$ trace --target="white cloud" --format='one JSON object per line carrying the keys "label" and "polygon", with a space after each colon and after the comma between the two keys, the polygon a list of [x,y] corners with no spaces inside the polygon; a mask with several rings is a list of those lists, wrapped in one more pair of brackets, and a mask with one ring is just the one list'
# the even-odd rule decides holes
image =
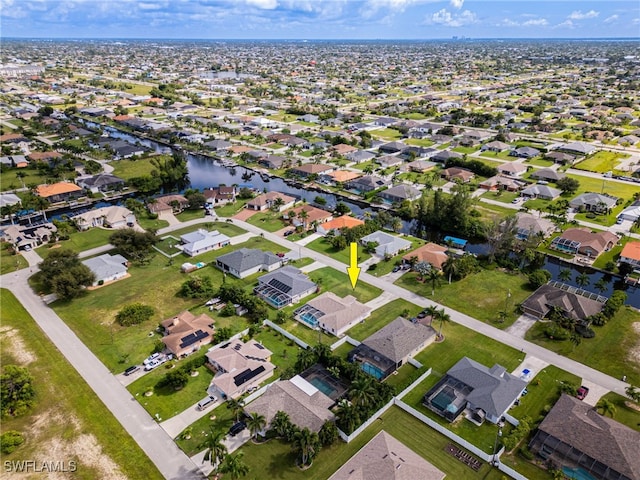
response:
{"label": "white cloud", "polygon": [[604,20],[604,23],[611,23],[617,21],[620,15],[614,14]]}
{"label": "white cloud", "polygon": [[572,29],[576,26],[575,25],[571,20],[567,20],[555,26],[555,28],[565,28]]}
{"label": "white cloud", "polygon": [[477,18],[475,14],[467,9],[460,14],[451,14],[447,9],[443,9],[433,14],[427,21],[427,23],[435,24],[450,27],[459,27],[472,24],[477,23]]}
{"label": "white cloud", "polygon": [[548,21],[544,18],[540,18],[538,19],[532,19],[527,21],[522,24],[522,26],[544,26],[548,25]]}
{"label": "white cloud", "polygon": [[515,27],[520,26],[520,23],[516,21],[506,18],[505,17],[502,21],[497,24],[497,26],[511,27]]}
{"label": "white cloud", "polygon": [[450,0],[451,6],[459,10],[460,9],[461,9],[464,3],[464,0]]}
{"label": "white cloud", "polygon": [[579,11],[573,11],[568,17],[569,20],[581,20],[595,18],[599,16],[599,12],[592,10],[589,11],[584,13],[582,11],[578,10]]}
{"label": "white cloud", "polygon": [[268,10],[272,10],[278,7],[278,1],[276,0],[245,0],[248,5],[257,7],[258,8]]}

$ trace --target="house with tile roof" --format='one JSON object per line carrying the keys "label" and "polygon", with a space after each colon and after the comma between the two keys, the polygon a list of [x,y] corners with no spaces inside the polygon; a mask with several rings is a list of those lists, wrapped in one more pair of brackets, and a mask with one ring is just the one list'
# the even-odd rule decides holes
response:
{"label": "house with tile roof", "polygon": [[102,284],[113,282],[122,278],[125,278],[128,274],[128,260],[120,255],[112,255],[105,253],[105,254],[82,261],[83,264],[89,268],[95,277],[93,284],[93,286],[104,285]]}
{"label": "house with tile roof", "polygon": [[325,235],[331,231],[332,231],[336,234],[339,234],[341,229],[347,229],[362,225],[365,223],[364,221],[348,215],[343,215],[341,216],[320,224],[316,228],[316,232],[321,235]]}
{"label": "house with tile roof", "polygon": [[202,192],[206,200],[207,205],[211,207],[223,205],[234,202],[236,199],[237,192],[235,186],[221,186],[214,188],[204,189]]}
{"label": "house with tile roof", "polygon": [[181,357],[186,356],[199,350],[201,346],[207,345],[213,340],[214,328],[214,320],[206,314],[202,314],[197,316],[186,310],[178,314],[165,320],[160,323],[164,330],[165,335],[162,340],[168,350],[177,357]]}
{"label": "house with tile roof", "polygon": [[475,179],[475,174],[470,170],[458,167],[450,167],[444,169],[440,171],[440,176],[444,178],[448,181],[458,181],[464,183],[469,183],[474,177]]}
{"label": "house with tile roof", "polygon": [[467,418],[477,424],[481,424],[486,420],[492,423],[497,424],[520,397],[528,382],[507,372],[504,366],[497,364],[489,368],[465,356],[449,369],[444,377],[423,396],[423,405],[453,423],[463,411],[468,410]]}
{"label": "house with tile roof", "polygon": [[299,269],[292,266],[285,266],[262,276],[258,280],[258,285],[253,289],[254,294],[261,298],[277,309],[282,308],[288,305],[297,303],[303,298],[317,291],[317,285],[309,279],[309,277]]}
{"label": "house with tile roof", "polygon": [[214,376],[207,390],[210,395],[225,398],[237,398],[251,388],[257,386],[265,380],[273,376],[275,365],[270,362],[272,352],[255,340],[243,341],[236,339],[226,343],[213,347],[206,353],[206,366],[214,372]]}
{"label": "house with tile roof", "polygon": [[105,173],[77,179],[77,184],[86,189],[95,193],[100,192],[105,192],[123,189],[126,183],[123,179],[113,175]]}
{"label": "house with tile roof", "polygon": [[375,250],[376,255],[383,257],[390,255],[393,256],[401,252],[409,249],[413,244],[409,241],[404,239],[379,230],[359,239],[362,245],[367,245],[367,243],[372,242],[377,243]]}
{"label": "house with tile roof", "polygon": [[346,170],[338,170],[326,173],[321,175],[319,180],[324,183],[330,185],[334,185],[338,183],[345,183],[355,179],[363,175],[362,173],[354,172]]}
{"label": "house with tile roof", "polygon": [[150,212],[155,213],[166,212],[179,213],[189,206],[189,201],[183,195],[177,194],[170,194],[156,197],[151,201],[147,201],[147,207]]}
{"label": "house with tile roof", "polygon": [[634,271],[640,271],[640,241],[629,241],[623,248],[620,254],[619,263],[626,263],[634,267]]}
{"label": "house with tile roof", "polygon": [[220,256],[216,258],[215,266],[224,272],[232,275],[238,278],[245,278],[260,271],[270,272],[282,266],[282,259],[273,253],[255,249],[241,248],[232,252]]}
{"label": "house with tile roof", "polygon": [[442,270],[442,266],[449,258],[447,254],[448,248],[430,242],[414,250],[403,256],[403,263],[411,263],[415,257],[418,262],[425,262],[430,264],[434,268],[438,270]]}
{"label": "house with tile roof", "polygon": [[245,412],[250,415],[254,413],[264,416],[267,426],[271,425],[277,413],[281,410],[287,414],[292,424],[301,429],[307,428],[311,431],[317,433],[327,421],[334,421],[336,417],[330,409],[335,403],[333,399],[323,393],[299,375],[297,375],[290,379],[271,383],[263,394],[245,407]]}
{"label": "house with tile roof", "polygon": [[349,362],[359,364],[363,371],[373,376],[378,380],[382,380],[391,374],[415,355],[425,348],[435,340],[436,332],[431,326],[427,326],[420,323],[414,323],[401,317],[397,318],[367,338],[359,345],[350,351],[347,358]]}
{"label": "house with tile roof", "polygon": [[540,236],[545,238],[551,235],[557,228],[555,224],[549,220],[535,216],[529,213],[519,212],[516,215],[516,226],[517,230],[516,234],[516,238],[523,240],[536,236]]}
{"label": "house with tile roof", "polygon": [[127,208],[120,206],[109,206],[95,209],[76,215],[69,219],[74,222],[79,231],[84,231],[93,227],[124,228],[135,222],[137,217]]}
{"label": "house with tile roof", "polygon": [[521,304],[523,312],[542,320],[550,312],[559,308],[563,315],[575,321],[581,321],[600,312],[603,308],[608,298],[557,282],[551,282],[541,286]]}
{"label": "house with tile roof", "polygon": [[[286,212],[283,218],[290,221],[293,226],[297,227],[301,227],[305,230],[308,230],[333,218],[332,213],[326,211],[307,204],[294,208]],[[306,214],[305,218],[300,217],[301,212],[305,212]]]}
{"label": "house with tile roof", "polygon": [[305,178],[311,177],[313,175],[317,176],[322,174],[326,174],[334,170],[333,166],[324,164],[309,163],[293,167],[289,169],[289,172],[300,177]]}
{"label": "house with tile roof", "polygon": [[443,480],[446,474],[434,466],[394,437],[382,430],[334,473],[329,480],[422,480]]}
{"label": "house with tile roof", "polygon": [[515,177],[519,177],[523,175],[527,170],[527,166],[522,163],[518,162],[506,162],[497,166],[497,171],[504,175]]}
{"label": "house with tile roof", "polygon": [[68,182],[60,182],[52,184],[45,184],[39,185],[36,189],[36,195],[46,199],[50,202],[53,203],[69,201],[76,199],[84,195],[83,189],[74,183]]}
{"label": "house with tile roof", "polygon": [[361,322],[371,314],[371,308],[357,301],[356,298],[350,295],[341,298],[331,292],[325,292],[298,309],[294,313],[294,318],[304,325],[314,329],[320,329],[328,334],[340,337],[348,330],[355,325]]}
{"label": "house with tile roof", "polygon": [[422,192],[416,188],[412,186],[404,184],[399,184],[389,188],[379,193],[378,196],[392,203],[400,203],[407,200],[412,201],[416,200],[422,196]]}
{"label": "house with tile roof", "polygon": [[566,253],[583,255],[589,258],[594,259],[604,252],[609,250],[617,244],[619,239],[616,235],[608,231],[598,232],[593,232],[587,228],[583,227],[581,228],[571,228],[564,231],[557,237],[551,241],[550,248]]}
{"label": "house with tile roof", "polygon": [[390,181],[374,175],[364,175],[347,182],[346,187],[350,190],[354,190],[358,192],[367,192],[379,189],[390,185],[392,183]]}
{"label": "house with tile roof", "polygon": [[252,199],[247,202],[246,207],[251,210],[264,211],[272,208],[279,197],[283,203],[278,207],[278,211],[281,212],[292,207],[297,202],[295,198],[277,191],[269,191]]}
{"label": "house with tile roof", "polygon": [[193,257],[209,251],[221,248],[230,244],[230,238],[216,230],[212,231],[208,231],[205,229],[198,229],[197,231],[188,233],[181,236],[182,250],[186,255]]}
{"label": "house with tile roof", "polygon": [[566,394],[562,394],[559,399],[540,424],[529,445],[530,450],[544,459],[552,461],[556,465],[573,469],[578,467],[586,471],[593,478],[600,480],[632,480],[640,478],[640,456],[637,449],[640,444],[640,433],[612,419],[599,414],[592,406]]}

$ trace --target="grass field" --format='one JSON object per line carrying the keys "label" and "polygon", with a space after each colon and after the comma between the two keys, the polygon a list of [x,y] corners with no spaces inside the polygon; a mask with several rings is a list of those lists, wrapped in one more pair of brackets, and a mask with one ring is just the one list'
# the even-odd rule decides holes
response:
{"label": "grass field", "polygon": [[[350,249],[346,248],[342,250],[336,250],[323,236],[307,244],[306,247],[337,260],[348,266],[350,263]],[[358,263],[361,263],[369,259],[371,255],[363,251],[362,247],[358,246]]]}
{"label": "grass field", "polygon": [[48,251],[55,248],[62,248],[71,250],[78,253],[90,249],[100,246],[105,245],[109,243],[109,238],[114,232],[114,230],[95,227],[83,232],[75,232],[69,235],[69,239],[67,240],[59,241],[54,244],[45,244],[37,248],[40,256],[46,256]]}
{"label": "grass field", "polygon": [[7,243],[2,243],[0,246],[0,275],[12,272],[28,267],[28,263],[22,255],[15,255],[10,253],[9,250],[10,245]]}
{"label": "grass field", "polygon": [[227,204],[216,208],[215,209],[216,214],[221,217],[231,217],[243,209],[247,202],[247,200],[237,200],[236,202]]}
{"label": "grass field", "polygon": [[330,291],[342,298],[348,295],[351,295],[358,299],[361,303],[365,303],[381,295],[383,291],[378,288],[366,283],[362,280],[358,281],[355,289],[352,288],[347,276],[347,271],[338,271],[330,267],[325,267],[313,271],[309,273],[309,278],[313,281],[319,284],[322,292]]}
{"label": "grass field", "polygon": [[514,199],[520,197],[519,192],[495,191],[490,192],[482,193],[481,197],[508,204],[511,204]]}
{"label": "grass field", "polygon": [[574,165],[573,168],[598,173],[604,173],[608,171],[613,171],[616,167],[621,159],[628,158],[629,154],[623,154],[618,152],[606,151],[603,150],[589,156],[584,160]]}
{"label": "grass field", "polygon": [[[633,328],[633,324],[640,321],[638,313],[631,308],[624,306],[604,327],[593,327],[597,336],[591,339],[583,339],[579,346],[575,347],[568,341],[548,340],[544,334],[545,323],[537,322],[527,333],[525,338],[554,352],[568,357],[608,374],[616,378],[626,375],[629,383],[636,385],[640,385],[640,365],[637,360],[630,359],[629,352],[640,345],[640,335]],[[605,356],[602,352],[607,352]]]}
{"label": "grass field", "polygon": [[504,162],[495,160],[486,162],[484,159],[498,159],[509,162],[513,161],[518,157],[510,156],[508,151],[495,152],[489,151],[484,151],[479,154],[479,157],[473,157],[476,159],[483,161],[483,163],[487,163],[488,165],[496,167],[504,163]]}
{"label": "grass field", "polygon": [[407,145],[419,146],[424,147],[429,147],[435,144],[434,143],[434,142],[428,139],[409,138],[404,141]]}
{"label": "grass field", "polygon": [[400,316],[406,309],[409,313],[408,318],[416,316],[421,310],[420,307],[403,299],[396,299],[373,311],[369,317],[363,322],[353,327],[348,331],[348,335],[352,338],[361,341],[363,340]]}
{"label": "grass field", "polygon": [[282,229],[289,225],[288,223],[281,219],[283,213],[277,212],[268,211],[264,212],[259,212],[253,215],[246,220],[249,224],[256,226],[268,232],[274,232]]}
{"label": "grass field", "polygon": [[[421,283],[416,280],[417,274],[412,272],[408,272],[395,282],[399,286],[485,322],[502,329],[511,325],[516,319],[515,306],[525,300],[532,292],[527,285],[528,281],[523,275],[506,273],[499,270],[488,270],[484,269],[479,272],[471,275],[461,280],[448,284],[447,280],[443,275],[440,285],[435,288],[435,296],[431,297],[431,284]],[[504,323],[498,323],[498,312],[506,309],[508,316]],[[510,298],[506,297],[510,291]]]}
{"label": "grass field", "polygon": [[[1,289],[0,296],[2,306],[1,321],[3,327],[1,357],[2,365],[15,363],[20,359],[29,359],[28,368],[34,379],[34,387],[37,393],[37,404],[31,412],[21,417],[3,419],[1,431],[16,430],[26,433],[26,443],[11,454],[2,456],[5,461],[43,458],[67,463],[72,460],[78,461],[78,471],[72,474],[74,479],[112,478],[117,472],[129,478],[162,479],[161,475],[143,452],[75,370],[52,344],[17,300],[8,290]],[[7,329],[11,331],[13,336],[8,336]],[[107,470],[112,465],[116,470]]]}
{"label": "grass field", "polygon": [[[602,397],[612,402],[615,405],[616,409],[613,419],[636,431],[640,431],[640,410],[630,408],[628,405],[633,403],[628,398],[613,392],[610,392]],[[634,405],[638,408],[638,403]]]}
{"label": "grass field", "polygon": [[196,219],[203,218],[206,213],[204,209],[200,209],[196,210],[185,210],[175,217],[181,222],[185,222]]}
{"label": "grass field", "polygon": [[371,131],[372,136],[380,138],[384,140],[393,141],[402,138],[402,134],[400,131],[390,128],[381,128],[383,129],[375,130]]}
{"label": "grass field", "polygon": [[580,186],[575,196],[587,192],[591,192],[608,194],[623,199],[631,199],[634,194],[638,192],[638,188],[637,184],[631,184],[620,182],[616,182],[603,178],[604,179],[595,178],[572,174],[567,174],[568,177],[576,179],[580,182]]}
{"label": "grass field", "polygon": [[110,164],[114,169],[112,174],[126,180],[136,177],[138,177],[150,174],[154,167],[151,164],[150,159],[142,159],[132,160],[124,159],[110,162]]}
{"label": "grass field", "polygon": [[156,231],[162,228],[169,226],[169,221],[163,220],[156,218],[155,219],[151,218],[145,213],[141,215],[137,216],[137,222],[143,229],[148,230],[154,230]]}
{"label": "grass field", "polygon": [[[14,190],[23,187],[23,181],[26,188],[30,185],[37,185],[45,183],[53,183],[55,180],[39,173],[38,169],[24,168],[13,168],[9,169],[3,169],[0,183],[2,191]],[[18,177],[18,173],[26,175],[22,178]]]}

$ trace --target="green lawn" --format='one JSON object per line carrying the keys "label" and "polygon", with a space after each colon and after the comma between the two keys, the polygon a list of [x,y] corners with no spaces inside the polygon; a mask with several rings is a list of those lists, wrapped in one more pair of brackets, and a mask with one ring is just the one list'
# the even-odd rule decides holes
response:
{"label": "green lawn", "polygon": [[605,178],[601,179],[572,174],[567,174],[568,177],[576,179],[580,182],[580,186],[575,196],[587,192],[605,193],[623,199],[631,199],[634,194],[638,192],[638,188],[637,184],[618,182],[611,181]]}
{"label": "green lawn", "polygon": [[[421,283],[416,280],[417,274],[413,272],[408,272],[395,282],[399,286],[485,322],[502,329],[511,325],[516,319],[515,307],[527,298],[532,292],[527,285],[528,281],[524,275],[507,273],[496,269],[492,270],[483,269],[479,272],[471,275],[461,280],[448,284],[447,279],[443,277],[440,285],[435,288],[435,296],[431,296],[431,284]],[[510,313],[504,323],[498,323],[498,312],[506,309]],[[507,298],[509,291],[511,296]]]}
{"label": "green lawn", "polygon": [[[2,191],[12,190],[23,187],[23,181],[25,186],[29,187],[29,185],[37,185],[47,183],[47,181],[54,182],[55,180],[46,176],[41,174],[37,169],[33,169],[26,167],[28,168],[19,168],[3,169],[2,173],[1,184]],[[19,172],[26,175],[22,179],[17,176]]]}
{"label": "green lawn", "polygon": [[[594,261],[593,265],[595,268],[604,269],[607,263],[611,261],[616,262],[619,258],[620,253],[624,247],[631,239],[630,237],[624,236],[621,240],[619,245],[614,246],[614,247],[598,256],[598,258]],[[615,270],[617,272],[617,266]]]}
{"label": "green lawn", "polygon": [[[342,250],[336,250],[323,236],[307,244],[306,247],[325,255],[333,258],[347,265],[350,265],[350,250],[348,247]],[[358,245],[358,263],[361,263],[369,259],[371,255],[363,251],[362,246]]]}
{"label": "green lawn", "polygon": [[604,327],[592,327],[597,335],[591,339],[583,339],[579,346],[575,347],[568,341],[548,340],[544,334],[544,323],[539,322],[528,331],[525,338],[554,352],[566,356],[617,378],[626,375],[629,383],[636,385],[640,385],[640,364],[629,357],[629,352],[640,344],[640,336],[633,328],[633,323],[640,321],[639,314],[630,307],[625,306]]}
{"label": "green lawn", "polygon": [[178,238],[185,234],[190,233],[202,228],[211,231],[216,230],[230,237],[238,236],[247,232],[244,229],[232,223],[213,221],[211,222],[204,223],[197,225],[193,225],[188,227],[184,227],[176,230],[172,230],[168,235]]}
{"label": "green lawn", "polygon": [[[206,396],[206,392],[214,373],[204,365],[197,369],[198,375],[194,377],[189,377],[188,383],[183,389],[176,391],[172,388],[159,388],[155,385],[170,371],[165,366],[174,364],[176,369],[184,362],[188,360],[183,360],[177,363],[171,362],[160,366],[145,375],[127,387],[129,391],[147,411],[153,417],[162,421],[167,420],[193,405]],[[146,391],[153,391],[153,396],[144,396]],[[204,355],[208,349],[204,348],[197,355]]]}
{"label": "green lawn", "polygon": [[206,213],[204,209],[200,209],[196,210],[185,210],[175,217],[181,222],[185,222],[196,219],[203,218]]}
{"label": "green lawn", "polygon": [[407,309],[409,313],[407,318],[414,317],[421,311],[420,307],[403,299],[396,299],[371,312],[373,313],[363,322],[351,328],[347,334],[352,338],[361,341],[365,339],[401,315]]}
{"label": "green lawn", "polygon": [[628,158],[630,155],[617,152],[607,151],[601,150],[592,155],[590,155],[584,160],[574,165],[573,168],[577,169],[599,173],[603,173],[614,170],[621,159]]}
{"label": "green lawn", "polygon": [[479,154],[479,157],[473,157],[476,159],[483,161],[483,163],[487,163],[488,165],[496,167],[504,163],[499,161],[487,161],[483,159],[490,159],[495,158],[510,162],[515,160],[517,157],[510,156],[508,151],[495,152],[489,151],[484,151]]}
{"label": "green lawn", "polygon": [[454,148],[453,147],[452,151],[463,154],[471,154],[476,152],[479,151],[479,147],[467,147],[459,146]]}
{"label": "green lawn", "polygon": [[445,447],[452,442],[396,406],[391,408],[348,445],[338,440],[333,446],[322,448],[311,467],[302,473],[295,465],[295,458],[291,452],[291,446],[277,438],[261,444],[246,443],[241,450],[245,453],[244,460],[250,469],[247,479],[272,478],[282,480],[290,480],[303,478],[311,480],[325,480],[377,434],[383,429],[445,473],[448,478],[499,480],[503,474],[484,463],[477,473],[445,452]]}
{"label": "green lawn", "polygon": [[169,226],[169,222],[165,220],[149,218],[148,214],[144,213],[136,217],[138,223],[143,229],[148,230],[154,230],[156,231],[162,228]]}
{"label": "green lawn", "polygon": [[[271,361],[278,368],[274,373],[274,377],[278,377],[282,371],[294,365],[295,364],[298,352],[301,348],[295,344],[291,345],[288,339],[284,338],[281,334],[267,327],[263,327],[262,329],[254,338],[272,352]],[[269,382],[273,381],[273,378],[266,381]]]}
{"label": "green lawn", "polygon": [[525,163],[537,166],[544,167],[551,167],[554,163],[554,161],[545,159],[541,157],[536,157],[529,159],[525,160]]}
{"label": "green lawn", "polygon": [[393,141],[402,138],[403,134],[399,131],[391,128],[382,128],[384,129],[374,130],[371,132],[373,137],[379,137],[383,140]]}
{"label": "green lawn", "polygon": [[590,222],[596,224],[600,224],[604,226],[609,226],[614,225],[617,219],[617,215],[623,210],[624,206],[623,204],[619,204],[612,209],[609,214],[596,214],[595,218],[589,218],[586,213],[578,213],[574,216],[576,220]]}
{"label": "green lawn", "polygon": [[481,197],[486,198],[503,203],[511,204],[514,199],[520,197],[519,192],[497,191],[489,191],[482,194]]}
{"label": "green lawn", "polygon": [[45,244],[37,248],[40,256],[46,256],[48,251],[54,248],[62,248],[71,250],[78,253],[93,248],[108,244],[110,235],[114,234],[114,230],[95,227],[83,232],[75,232],[69,235],[69,239],[56,242],[56,244]]}
{"label": "green lawn", "polygon": [[246,206],[247,200],[237,200],[236,202],[227,204],[216,208],[215,209],[216,214],[221,217],[231,217],[240,211]]}
{"label": "green lawn", "polygon": [[[3,328],[12,328],[23,342],[22,351],[31,353],[33,360],[27,367],[34,378],[34,387],[37,393],[37,404],[30,413],[21,417],[3,419],[1,431],[16,430],[26,433],[26,443],[11,454],[2,456],[7,461],[47,457],[54,449],[59,457],[53,460],[65,461],[74,460],[78,462],[78,471],[73,474],[73,478],[86,479],[105,478],[109,474],[88,459],[98,457],[97,462],[106,457],[116,464],[124,476],[131,478],[162,479],[161,475],[143,452],[75,370],[52,344],[17,300],[8,290],[1,289],[0,296],[2,306],[1,321]],[[0,359],[3,366],[17,361],[13,354],[17,344],[15,337],[11,343],[7,343],[7,337],[3,333]],[[92,450],[91,455],[80,454],[80,445],[73,445],[76,441]],[[94,436],[96,445],[87,444]]]}
{"label": "green lawn", "polygon": [[7,243],[2,243],[0,246],[0,275],[16,271],[28,267],[28,263],[22,255],[18,255],[10,253],[9,250],[10,245]]}
{"label": "green lawn", "polygon": [[617,421],[637,431],[640,431],[640,410],[630,408],[630,405],[635,405],[637,409],[639,404],[633,404],[628,398],[613,392],[610,392],[602,397],[612,402],[615,406],[616,410],[613,418]]}
{"label": "green lawn", "polygon": [[289,225],[289,223],[282,220],[282,213],[278,212],[267,211],[265,212],[259,212],[253,215],[246,220],[247,222],[264,230],[270,232],[275,232]]}
{"label": "green lawn", "polygon": [[110,165],[114,167],[112,174],[126,180],[136,177],[145,176],[150,174],[154,167],[152,166],[149,158],[132,160],[126,159],[118,160],[110,162]]}
{"label": "green lawn", "polygon": [[515,210],[507,207],[503,207],[498,205],[486,203],[479,203],[474,205],[473,209],[477,210],[483,220],[493,221],[497,217],[502,217],[515,214]]}
{"label": "green lawn", "polygon": [[[209,414],[201,418],[189,426],[192,432],[191,438],[187,440],[178,435],[176,439],[177,444],[187,455],[192,456],[201,451],[200,446],[207,436],[211,426],[215,424],[217,428],[226,432],[235,420],[232,416],[232,411],[228,408],[226,403],[221,403],[214,410],[209,410]],[[212,418],[216,419],[213,422]]]}
{"label": "green lawn", "polygon": [[351,295],[358,299],[361,303],[365,303],[376,298],[382,294],[382,290],[367,283],[361,280],[358,281],[355,289],[353,289],[348,279],[346,270],[340,272],[330,267],[325,267],[313,271],[309,273],[309,278],[320,285],[321,292],[330,291],[342,298],[348,295]]}
{"label": "green lawn", "polygon": [[434,142],[428,139],[423,139],[409,138],[404,141],[407,145],[411,145],[425,147],[429,147],[435,144],[434,143]]}
{"label": "green lawn", "polygon": [[156,243],[155,247],[163,252],[168,255],[173,255],[182,251],[176,247],[180,242],[179,238],[173,236],[164,236],[161,240]]}

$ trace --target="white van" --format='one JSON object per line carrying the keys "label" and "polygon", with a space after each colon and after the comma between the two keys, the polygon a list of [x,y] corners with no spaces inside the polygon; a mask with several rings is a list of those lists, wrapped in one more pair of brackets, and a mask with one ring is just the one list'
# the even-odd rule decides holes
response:
{"label": "white van", "polygon": [[216,400],[216,398],[212,396],[207,396],[197,404],[198,411],[199,410],[204,410],[212,405]]}

